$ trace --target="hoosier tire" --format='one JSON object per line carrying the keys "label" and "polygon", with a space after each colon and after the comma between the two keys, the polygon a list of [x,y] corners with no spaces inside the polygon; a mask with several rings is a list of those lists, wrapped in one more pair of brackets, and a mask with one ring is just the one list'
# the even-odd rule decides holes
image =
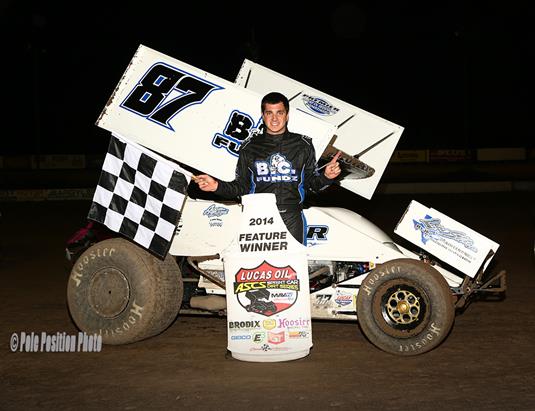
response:
{"label": "hoosier tire", "polygon": [[72,268],[67,289],[67,302],[72,319],[78,328],[88,334],[100,334],[104,344],[124,344],[139,341],[161,333],[175,320],[181,305],[183,294],[183,285],[181,273],[173,257],[168,255],[163,262],[143,249],[124,239],[114,238],[97,243],[86,250],[78,259]]}
{"label": "hoosier tire", "polygon": [[411,259],[396,259],[380,265],[369,274],[361,284],[357,298],[357,315],[360,327],[367,338],[380,349],[393,354],[405,356],[417,355],[431,350],[440,344],[450,331],[454,320],[454,307],[451,290],[443,277],[436,269],[420,261]]}

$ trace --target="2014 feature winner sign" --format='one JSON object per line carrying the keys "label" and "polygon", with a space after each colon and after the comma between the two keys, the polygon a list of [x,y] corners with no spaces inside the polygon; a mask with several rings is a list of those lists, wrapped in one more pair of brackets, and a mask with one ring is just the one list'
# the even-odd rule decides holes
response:
{"label": "2014 feature winner sign", "polygon": [[255,194],[242,197],[244,208],[237,237],[223,253],[227,301],[228,339],[228,348],[234,358],[246,361],[268,362],[292,360],[308,355],[312,342],[310,303],[306,249],[287,230],[278,212],[274,194]]}

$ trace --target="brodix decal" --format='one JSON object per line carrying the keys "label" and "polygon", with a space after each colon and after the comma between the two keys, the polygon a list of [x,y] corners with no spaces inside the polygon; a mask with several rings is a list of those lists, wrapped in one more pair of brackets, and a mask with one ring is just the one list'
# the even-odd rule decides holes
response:
{"label": "brodix decal", "polygon": [[235,274],[234,293],[237,297],[239,303],[245,310],[269,317],[288,309],[296,302],[300,286],[296,271],[291,266],[279,267],[275,267],[265,261],[255,268],[248,269],[242,268]]}

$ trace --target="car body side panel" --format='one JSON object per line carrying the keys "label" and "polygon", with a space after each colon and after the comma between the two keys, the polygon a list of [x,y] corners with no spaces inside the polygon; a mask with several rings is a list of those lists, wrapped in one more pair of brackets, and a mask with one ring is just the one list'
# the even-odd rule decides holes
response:
{"label": "car body side panel", "polygon": [[[367,261],[376,263],[381,263],[396,258],[404,258],[403,254],[385,245],[381,240],[392,241],[378,228],[372,229],[372,223],[357,214],[347,210],[329,208],[326,213],[323,208],[312,207],[304,211],[308,227],[307,238],[309,259],[318,260],[351,261]],[[321,235],[315,235],[322,227],[324,231]],[[364,226],[364,230],[360,232],[360,226]],[[371,237],[375,233],[379,238]],[[314,227],[319,227],[315,232]],[[352,218],[350,213],[355,214]]]}
{"label": "car body side panel", "polygon": [[[349,210],[335,207],[312,207],[304,211],[307,222],[307,256],[309,261],[331,261],[368,262],[372,266],[397,258],[407,258],[420,259],[417,254],[394,243],[389,236],[367,219]],[[184,207],[180,222],[170,250],[171,254],[177,256],[206,256],[220,254],[229,246],[235,235],[241,216],[241,205],[236,203],[222,203],[188,198]],[[463,278],[439,266],[434,267],[444,276],[450,287],[459,287]],[[223,270],[223,264],[220,258],[204,262],[203,269]],[[337,285],[359,286],[365,276],[358,276]],[[347,303],[347,296],[339,293],[336,297],[331,297],[331,304],[335,304],[336,300]],[[332,306],[331,311],[346,311],[346,306]],[[355,296],[357,291],[350,291]],[[321,313],[325,307],[320,308]]]}
{"label": "car body side panel", "polygon": [[188,198],[185,203],[175,236],[169,252],[173,255],[178,256],[204,256],[217,254],[222,252],[224,248],[228,246],[234,237],[240,220],[242,207],[239,203],[229,204],[203,200],[196,200]]}

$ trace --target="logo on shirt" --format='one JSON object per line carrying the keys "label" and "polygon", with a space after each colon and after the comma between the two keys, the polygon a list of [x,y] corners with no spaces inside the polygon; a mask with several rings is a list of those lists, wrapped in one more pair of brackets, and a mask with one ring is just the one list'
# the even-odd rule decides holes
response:
{"label": "logo on shirt", "polygon": [[256,173],[256,182],[294,182],[298,181],[298,177],[296,171],[292,166],[291,162],[288,161],[285,156],[279,153],[277,153],[270,156],[269,161],[255,161]]}

